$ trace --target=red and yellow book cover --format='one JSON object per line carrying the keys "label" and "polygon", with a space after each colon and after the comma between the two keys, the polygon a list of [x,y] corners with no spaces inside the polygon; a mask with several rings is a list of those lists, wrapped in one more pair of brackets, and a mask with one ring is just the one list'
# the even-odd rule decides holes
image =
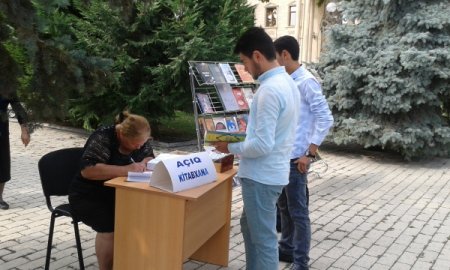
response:
{"label": "red and yellow book cover", "polygon": [[248,104],[245,98],[245,96],[243,92],[242,88],[236,87],[232,89],[233,94],[236,100],[240,110],[248,110],[249,108]]}

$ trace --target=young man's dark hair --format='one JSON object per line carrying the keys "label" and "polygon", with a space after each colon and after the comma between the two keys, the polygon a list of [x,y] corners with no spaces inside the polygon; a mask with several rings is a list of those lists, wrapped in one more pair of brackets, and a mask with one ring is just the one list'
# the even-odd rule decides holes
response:
{"label": "young man's dark hair", "polygon": [[276,59],[275,49],[271,37],[265,32],[263,28],[259,27],[251,27],[240,37],[234,49],[234,53],[237,54],[241,53],[247,57],[252,58],[252,53],[256,50],[260,52],[269,62]]}
{"label": "young man's dark hair", "polygon": [[295,38],[291,36],[285,36],[278,38],[274,43],[274,45],[277,53],[281,55],[282,51],[284,50],[288,51],[291,56],[292,60],[297,61],[298,61],[299,57],[299,44]]}

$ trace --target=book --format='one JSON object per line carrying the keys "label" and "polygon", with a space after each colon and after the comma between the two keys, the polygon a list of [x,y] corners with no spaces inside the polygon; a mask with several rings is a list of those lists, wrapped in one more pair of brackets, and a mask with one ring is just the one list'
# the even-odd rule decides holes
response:
{"label": "book", "polygon": [[219,83],[226,83],[226,80],[218,64],[214,63],[208,63],[208,66],[214,79],[214,81],[216,84]]}
{"label": "book", "polygon": [[220,63],[219,65],[225,78],[227,83],[233,84],[237,84],[238,82],[229,64],[227,63]]}
{"label": "book", "polygon": [[[209,98],[211,102],[213,108],[215,112],[219,112],[223,111],[223,107],[222,102],[215,88],[214,90],[216,91],[209,92]],[[221,85],[220,83],[219,85]]]}
{"label": "book", "polygon": [[236,118],[234,116],[230,116],[225,118],[228,131],[231,132],[238,132],[239,130],[238,131],[238,126],[236,120]]}
{"label": "book", "polygon": [[245,70],[245,66],[242,64],[237,63],[236,62],[235,67],[240,77],[242,82],[245,83],[254,83],[254,79],[253,79],[252,75]]}
{"label": "book", "polygon": [[254,94],[252,88],[251,88],[246,87],[242,88],[242,90],[244,94],[246,100],[249,108],[250,108],[254,97]]}
{"label": "book", "polygon": [[197,63],[199,62],[195,63],[195,66],[204,84],[214,84],[214,78],[211,73],[207,63]]}
{"label": "book", "polygon": [[200,117],[198,119],[198,127],[201,134],[204,134],[205,130],[205,123],[204,118]]}
{"label": "book", "polygon": [[126,181],[131,182],[148,182],[149,184],[152,174],[152,172],[150,171],[147,171],[143,172],[128,172],[127,179]]}
{"label": "book", "polygon": [[207,131],[204,139],[205,143],[220,142],[241,142],[245,140],[246,134],[242,133],[221,132],[217,131]]}
{"label": "book", "polygon": [[215,131],[228,131],[226,124],[226,121],[224,117],[214,117],[213,120],[215,128]]}
{"label": "book", "polygon": [[215,131],[215,125],[212,118],[206,118],[204,119],[205,125],[205,130]]}
{"label": "book", "polygon": [[238,105],[240,110],[248,110],[249,108],[249,107],[245,98],[242,88],[236,87],[235,87],[231,89]]}
{"label": "book", "polygon": [[206,93],[196,93],[197,101],[198,104],[202,113],[214,113],[214,111],[209,95]]}
{"label": "book", "polygon": [[228,84],[216,84],[216,87],[222,102],[225,111],[235,111],[239,110],[239,106],[233,94],[231,86]]}
{"label": "book", "polygon": [[238,131],[241,132],[246,132],[248,120],[248,115],[246,114],[239,114],[238,116],[237,114],[236,120],[238,127]]}

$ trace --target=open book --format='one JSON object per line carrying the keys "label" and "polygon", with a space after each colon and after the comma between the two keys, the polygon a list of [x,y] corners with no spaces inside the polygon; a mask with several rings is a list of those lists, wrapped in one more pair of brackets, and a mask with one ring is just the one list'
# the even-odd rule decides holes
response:
{"label": "open book", "polygon": [[149,183],[151,178],[152,172],[150,171],[147,171],[143,172],[128,172],[127,182],[145,182]]}
{"label": "open book", "polygon": [[204,138],[205,143],[220,142],[241,142],[245,140],[246,134],[244,133],[232,133],[228,132],[212,131],[206,131]]}

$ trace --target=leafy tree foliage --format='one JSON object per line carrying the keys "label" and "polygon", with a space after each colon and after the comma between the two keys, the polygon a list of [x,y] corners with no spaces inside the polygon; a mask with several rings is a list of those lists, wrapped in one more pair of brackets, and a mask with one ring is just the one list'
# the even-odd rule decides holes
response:
{"label": "leafy tree foliage", "polygon": [[381,147],[396,150],[408,159],[425,155],[447,155],[450,151],[450,120],[449,116],[450,90],[450,6],[447,0],[357,0],[359,1],[342,2],[343,16],[349,23],[331,27],[328,32],[326,48],[321,58],[320,69],[324,78],[324,88],[334,114],[336,122],[332,139],[339,144],[356,143],[368,147]]}
{"label": "leafy tree foliage", "polygon": [[13,91],[17,89],[18,82],[17,78],[19,75],[17,65],[13,58],[11,56],[4,44],[9,38],[10,34],[10,30],[5,22],[4,16],[0,12],[0,70],[1,94],[3,97],[7,97],[11,95]]}
{"label": "leafy tree foliage", "polygon": [[24,57],[25,55],[23,49],[20,45],[11,38],[14,32],[12,28],[8,25],[4,14],[0,12],[0,80],[1,90],[0,94],[5,97],[14,95],[21,90],[20,85],[20,81],[23,81],[22,85],[27,85],[28,83],[25,79],[24,70],[19,62],[23,63],[25,61]]}
{"label": "leafy tree foliage", "polygon": [[[49,118],[57,116],[62,119],[69,117],[82,125],[87,129],[93,129],[99,124],[111,121],[113,116],[125,108],[144,115],[156,123],[160,117],[173,115],[176,109],[188,110],[192,109],[187,60],[235,61],[232,51],[236,39],[245,29],[253,24],[253,10],[247,5],[245,0],[149,0],[143,1],[123,0],[119,1],[83,0],[35,0],[32,7],[27,6],[26,12],[20,3],[29,1],[21,0],[15,2],[11,0],[9,4],[21,7],[24,13],[31,13],[32,23],[14,20],[13,12],[7,12],[10,23],[14,28],[34,32],[34,38],[21,39],[28,50],[34,69],[34,79],[29,95],[34,102],[27,104],[39,113],[41,118]],[[43,101],[47,104],[47,109],[42,108]],[[33,31],[32,24],[37,25],[37,29]]]}

